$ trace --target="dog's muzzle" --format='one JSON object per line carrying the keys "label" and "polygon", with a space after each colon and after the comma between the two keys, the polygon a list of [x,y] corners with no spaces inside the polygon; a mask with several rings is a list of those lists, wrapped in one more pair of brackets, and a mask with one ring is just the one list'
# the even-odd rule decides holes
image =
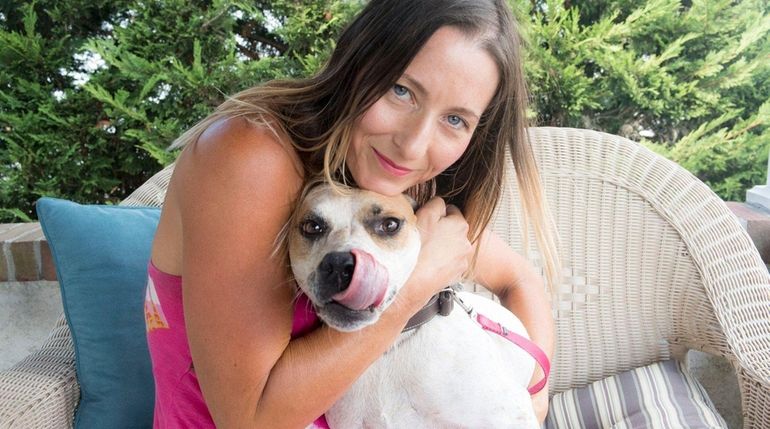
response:
{"label": "dog's muzzle", "polygon": [[317,269],[318,297],[327,302],[334,301],[352,310],[361,311],[381,305],[388,288],[388,277],[387,270],[370,254],[360,249],[353,249],[349,252],[331,252],[324,256]]}
{"label": "dog's muzzle", "polygon": [[325,255],[318,268],[318,279],[325,292],[334,295],[347,289],[353,276],[355,268],[355,258],[351,252],[333,252]]}

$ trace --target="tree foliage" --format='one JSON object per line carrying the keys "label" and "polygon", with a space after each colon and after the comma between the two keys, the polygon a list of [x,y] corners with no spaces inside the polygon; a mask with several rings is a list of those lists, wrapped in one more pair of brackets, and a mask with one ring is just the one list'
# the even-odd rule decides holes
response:
{"label": "tree foliage", "polygon": [[537,1],[529,3],[528,16],[529,59],[526,64],[539,124],[592,128],[642,141],[653,149],[682,165],[709,185],[724,199],[743,200],[747,187],[764,183],[770,142],[770,3],[765,0],[732,1],[728,0],[649,0],[642,2],[623,0]]}
{"label": "tree foliage", "polygon": [[[32,1],[10,0],[0,3],[0,221],[33,218],[33,201],[44,195],[65,197],[84,202],[116,203],[177,155],[165,149],[181,132],[205,116],[228,95],[272,78],[307,76],[321,67],[334,45],[334,37],[363,5],[363,0],[193,0],[42,0]],[[538,124],[592,128],[637,139],[692,171],[725,199],[742,200],[745,188],[763,182],[770,137],[770,7],[767,0],[655,0],[539,1],[511,0],[528,42],[526,68],[533,100],[532,114]]]}
{"label": "tree foliage", "polygon": [[0,4],[0,179],[0,222],[34,217],[33,203],[39,196],[61,196],[84,202],[118,202],[177,155],[165,150],[175,137],[211,112],[228,95],[273,78],[309,75],[315,71],[329,54],[338,31],[361,5],[350,1],[229,1],[43,0],[32,3],[14,0]]}

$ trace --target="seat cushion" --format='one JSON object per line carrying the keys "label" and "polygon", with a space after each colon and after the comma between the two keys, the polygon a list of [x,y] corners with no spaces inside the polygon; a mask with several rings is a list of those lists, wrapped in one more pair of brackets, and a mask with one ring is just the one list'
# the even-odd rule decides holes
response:
{"label": "seat cushion", "polygon": [[153,427],[154,385],[145,333],[144,298],[152,239],[159,219],[160,209],[116,206],[82,205],[61,199],[43,198],[37,201],[37,212],[55,263],[65,314],[73,339],[77,375],[81,396],[74,423],[75,428],[99,428],[140,429]]}
{"label": "seat cushion", "polygon": [[590,385],[557,394],[552,398],[545,428],[550,429],[635,428],[727,428],[726,423],[716,411],[702,386],[677,361],[669,360],[626,372],[595,382]]}

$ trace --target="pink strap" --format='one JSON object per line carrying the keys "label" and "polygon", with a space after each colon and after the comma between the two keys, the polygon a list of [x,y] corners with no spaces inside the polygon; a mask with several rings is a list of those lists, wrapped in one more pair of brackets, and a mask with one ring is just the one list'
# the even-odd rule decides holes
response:
{"label": "pink strap", "polygon": [[544,373],[543,379],[528,389],[529,393],[533,395],[543,389],[546,384],[550,371],[550,362],[546,354],[532,341],[522,336],[510,331],[498,323],[493,321],[481,314],[477,314],[477,320],[483,329],[487,330],[499,335],[520,347],[532,356],[541,367]]}

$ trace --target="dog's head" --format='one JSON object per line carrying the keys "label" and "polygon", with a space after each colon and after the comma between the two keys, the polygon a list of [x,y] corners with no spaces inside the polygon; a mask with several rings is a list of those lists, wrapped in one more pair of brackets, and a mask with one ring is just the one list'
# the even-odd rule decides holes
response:
{"label": "dog's head", "polygon": [[288,248],[292,270],[298,285],[313,303],[320,318],[333,328],[343,331],[353,331],[375,322],[382,311],[390,305],[398,291],[405,283],[415,266],[421,243],[412,201],[404,195],[388,197],[364,190],[350,189],[341,194],[326,183],[311,189],[303,199],[288,231]]}

